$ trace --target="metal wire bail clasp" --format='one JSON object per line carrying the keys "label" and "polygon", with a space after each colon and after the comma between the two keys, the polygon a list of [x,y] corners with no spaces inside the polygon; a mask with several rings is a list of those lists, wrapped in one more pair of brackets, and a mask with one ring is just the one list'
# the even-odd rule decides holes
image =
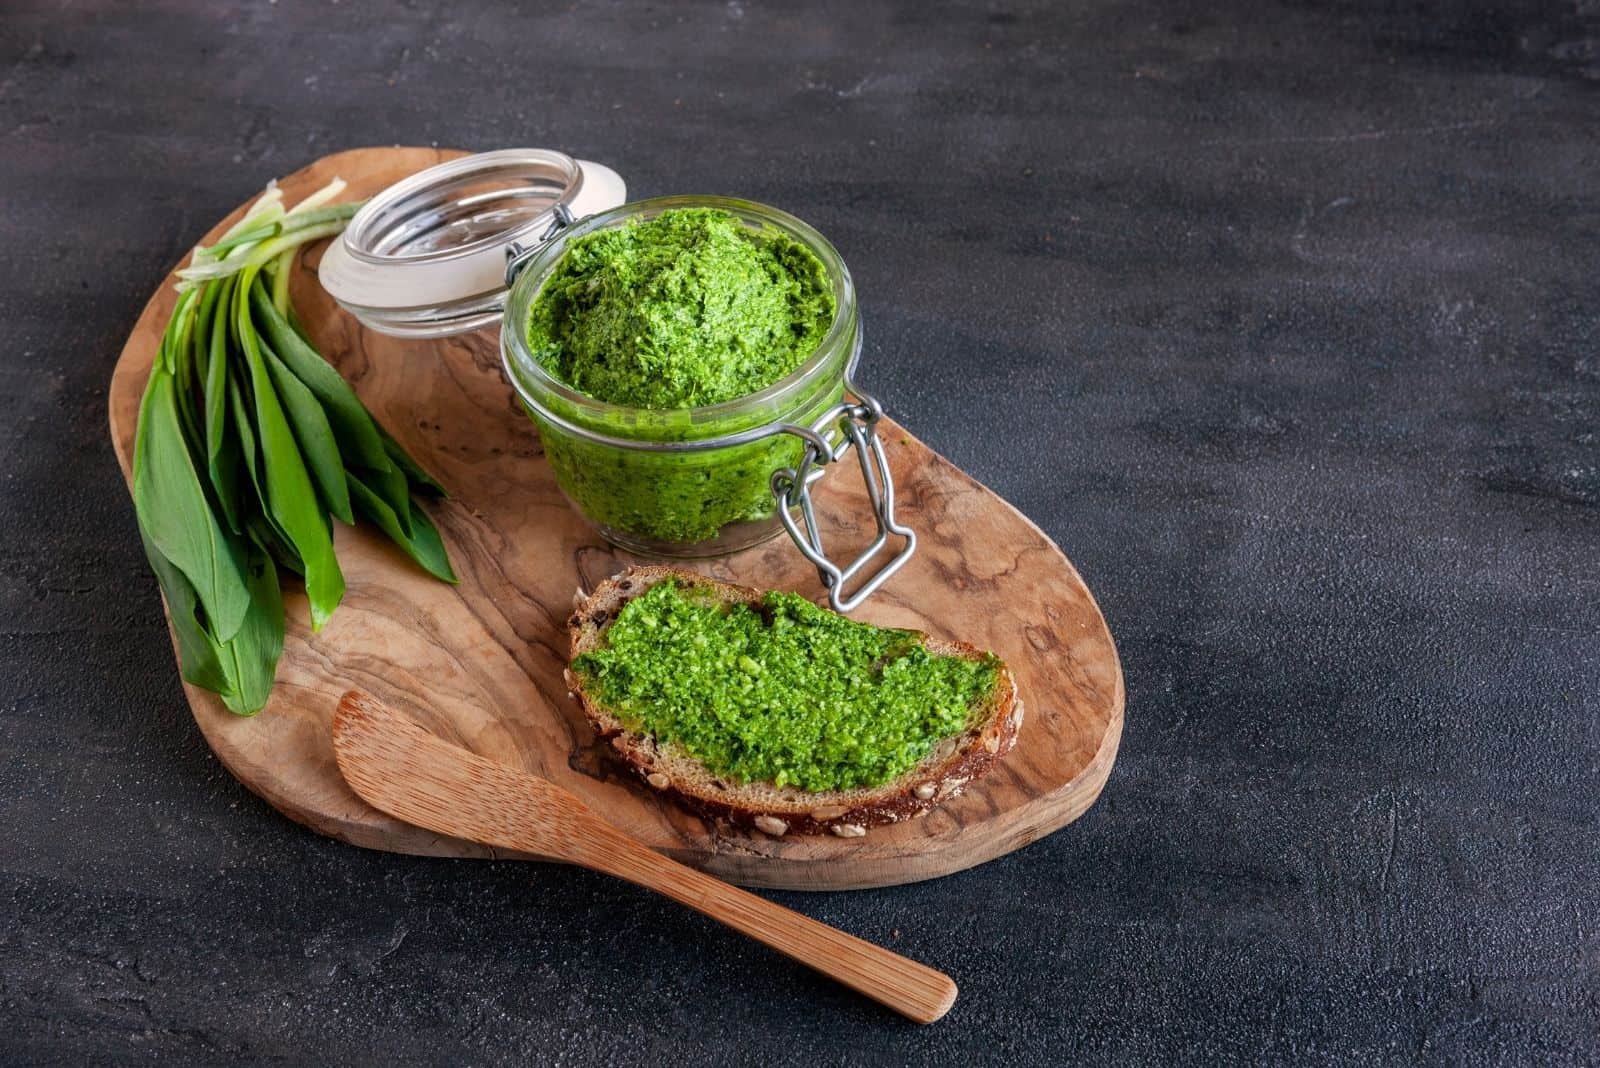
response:
{"label": "metal wire bail clasp", "polygon": [[[809,427],[786,425],[781,429],[805,439],[806,449],[797,467],[777,470],[771,480],[781,522],[797,546],[817,568],[834,610],[847,613],[859,605],[910,559],[916,548],[916,533],[896,520],[893,480],[882,443],[875,430],[883,414],[881,404],[846,379],[846,388],[857,400],[833,406]],[[826,466],[840,459],[854,447],[877,523],[876,539],[853,561],[842,568],[827,557],[815,513],[810,487],[824,475]],[[865,580],[855,592],[846,596],[845,587],[879,552],[893,535],[904,539],[903,547]],[[791,513],[797,504],[804,523],[803,530]],[[837,441],[830,440],[829,433],[838,433]]]}
{"label": "metal wire bail clasp", "polygon": [[505,281],[508,286],[514,283],[517,277],[533,257],[553,238],[561,231],[575,222],[575,217],[566,204],[557,202],[552,209],[553,218],[549,226],[539,239],[527,247],[517,242],[512,242],[506,246],[506,259]]}

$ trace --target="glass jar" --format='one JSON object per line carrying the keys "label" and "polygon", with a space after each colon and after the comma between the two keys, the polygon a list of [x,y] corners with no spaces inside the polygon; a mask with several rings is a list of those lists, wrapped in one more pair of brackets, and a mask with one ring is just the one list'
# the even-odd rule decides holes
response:
{"label": "glass jar", "polygon": [[[799,463],[806,443],[786,433],[704,449],[644,449],[641,444],[668,446],[726,438],[776,423],[809,425],[843,398],[845,375],[859,354],[861,342],[854,291],[849,272],[833,247],[815,230],[784,212],[745,201],[712,197],[669,197],[627,204],[577,222],[540,247],[513,284],[502,328],[502,347],[507,372],[539,428],[545,452],[564,494],[607,540],[636,552],[677,557],[713,556],[741,549],[769,538],[782,529],[771,485],[772,473]],[[530,306],[572,242],[594,232],[685,207],[716,208],[730,213],[753,230],[777,229],[805,246],[823,264],[837,309],[834,322],[818,348],[789,376],[755,393],[718,404],[682,409],[646,409],[606,403],[578,392],[553,377],[533,355],[526,339]],[[627,446],[600,442],[580,432],[585,429],[608,437],[628,439]]]}
{"label": "glass jar", "polygon": [[[849,271],[832,245],[805,222],[774,208],[734,198],[680,195],[629,203],[574,222],[562,217],[554,231],[531,250],[513,249],[508,273],[514,275],[500,334],[505,371],[541,434],[544,451],[564,495],[604,538],[626,549],[653,555],[696,557],[720,555],[754,545],[785,529],[819,570],[836,609],[848,610],[879,585],[914,551],[915,535],[894,521],[892,484],[881,444],[873,431],[882,409],[848,382],[863,345],[855,294]],[[822,264],[837,307],[834,322],[816,350],[790,375],[755,393],[717,404],[683,409],[645,409],[603,402],[574,390],[550,374],[531,352],[526,335],[530,307],[572,242],[598,230],[688,207],[720,209],[754,230],[780,232],[805,246]],[[854,445],[880,526],[877,541],[848,567],[838,568],[824,554],[809,494],[812,483]],[[842,588],[894,534],[906,539],[904,548],[849,597]]]}

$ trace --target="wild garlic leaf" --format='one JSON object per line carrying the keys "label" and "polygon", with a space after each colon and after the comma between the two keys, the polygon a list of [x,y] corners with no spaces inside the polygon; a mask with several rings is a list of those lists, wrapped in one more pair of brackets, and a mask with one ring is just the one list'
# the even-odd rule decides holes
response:
{"label": "wild garlic leaf", "polygon": [[249,320],[247,302],[241,299],[253,277],[247,271],[235,295],[235,317],[254,395],[257,438],[266,493],[267,511],[290,542],[303,565],[313,630],[320,630],[336,608],[344,593],[344,580],[332,547],[331,530],[276,392]]}
{"label": "wild garlic leaf", "polygon": [[320,402],[339,446],[344,466],[372,472],[367,484],[387,501],[409,533],[410,526],[410,506],[407,482],[402,471],[391,461],[376,423],[344,378],[313,349],[267,296],[263,285],[252,289],[251,302],[255,323],[262,329],[273,351]]}
{"label": "wild garlic leaf", "polygon": [[196,294],[190,312],[174,322],[178,324],[170,348],[170,366],[174,382],[174,391],[185,441],[197,459],[204,454],[203,424],[197,402],[199,385],[195,347],[197,339],[205,325],[202,320],[207,308],[202,295]]}
{"label": "wild garlic leaf", "polygon": [[207,336],[207,354],[203,390],[206,454],[209,479],[224,518],[234,533],[243,533],[248,510],[242,495],[245,491],[240,485],[240,470],[245,462],[240,439],[250,435],[248,426],[241,427],[229,419],[230,363],[227,342],[229,316],[225,313],[232,288],[232,280],[208,285],[202,307],[208,302],[212,305]]}
{"label": "wild garlic leaf", "polygon": [[242,466],[249,479],[248,487],[241,481],[242,491],[248,495],[248,507],[245,521],[246,531],[256,544],[272,554],[278,565],[299,576],[304,575],[304,566],[286,534],[278,527],[266,503],[265,481],[253,426],[253,400],[249,399],[248,381],[241,374],[229,378],[228,396],[231,424],[238,434]]}
{"label": "wild garlic leaf", "polygon": [[240,545],[215,519],[182,431],[171,373],[154,367],[141,408],[133,459],[133,487],[136,511],[147,536],[157,552],[185,575],[196,592],[212,633],[221,641],[233,635],[241,624],[250,600]]}
{"label": "wild garlic leaf", "polygon": [[196,592],[183,573],[160,553],[145,534],[141,524],[141,540],[148,560],[162,590],[177,641],[181,676],[188,682],[214,692],[225,693],[230,691],[231,684],[222,666],[220,646],[207,630],[200,616],[200,604]]}
{"label": "wild garlic leaf", "polygon": [[258,339],[257,344],[303,456],[329,513],[347,524],[355,523],[340,453],[328,420],[321,405],[305,384],[282,363],[264,339]]}
{"label": "wild garlic leaf", "polygon": [[230,690],[222,694],[225,703],[235,714],[252,715],[264,707],[270,695],[284,642],[285,624],[279,581],[270,554],[257,547],[251,547],[248,561],[252,598],[251,607],[240,630],[220,651],[220,659],[230,684]]}
{"label": "wild garlic leaf", "polygon": [[236,433],[241,468],[249,479],[248,488],[235,476],[241,498],[241,519],[247,523],[252,515],[265,513],[267,496],[254,427],[254,399],[249,387],[248,368],[233,368],[225,381],[227,406],[227,428]]}
{"label": "wild garlic leaf", "polygon": [[430,496],[449,498],[446,488],[418,465],[398,442],[379,424],[375,424],[384,442],[385,449],[392,461],[405,473],[413,488]]}
{"label": "wild garlic leaf", "polygon": [[278,566],[303,578],[304,568],[293,547],[267,514],[263,513],[252,518],[247,529],[253,543],[271,555]]}
{"label": "wild garlic leaf", "polygon": [[451,583],[458,582],[438,532],[426,513],[419,508],[413,510],[413,526],[409,535],[401,528],[393,511],[383,499],[352,472],[349,476],[352,495],[358,509],[381,529],[427,571],[438,578]]}

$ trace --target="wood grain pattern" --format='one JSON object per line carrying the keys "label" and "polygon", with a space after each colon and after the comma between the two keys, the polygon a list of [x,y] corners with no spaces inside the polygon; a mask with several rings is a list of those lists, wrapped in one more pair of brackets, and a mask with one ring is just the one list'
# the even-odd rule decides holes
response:
{"label": "wood grain pattern", "polygon": [[338,769],[359,796],[377,808],[407,822],[451,836],[594,869],[652,889],[737,930],[919,1023],[932,1023],[946,1014],[958,995],[955,983],[943,973],[775,904],[657,854],[604,822],[576,797],[544,780],[446,743],[368,695],[353,690],[340,699],[331,731]]}
{"label": "wood grain pattern", "polygon": [[[577,796],[627,836],[683,862],[745,885],[839,890],[907,882],[955,872],[1026,845],[1077,818],[1096,800],[1115,759],[1123,721],[1124,686],[1114,643],[1091,594],[1061,551],[1018,511],[890,421],[883,429],[903,517],[919,531],[919,553],[855,617],[960,638],[999,653],[1012,665],[1029,712],[1016,748],[993,773],[926,817],[855,838],[774,839],[729,832],[661,802],[610,761],[564,687],[565,621],[573,596],[639,558],[604,544],[560,496],[537,437],[501,374],[497,340],[487,333],[436,341],[402,341],[367,331],[337,308],[315,282],[313,249],[296,273],[293,299],[314,338],[378,418],[455,496],[431,509],[463,581],[457,588],[438,583],[366,528],[338,528],[335,543],[349,588],[342,607],[319,635],[310,634],[304,595],[286,589],[289,632],[273,698],[256,718],[236,718],[211,694],[186,685],[190,705],[209,744],[233,774],[280,811],[315,830],[361,846],[430,855],[489,856],[498,850],[401,823],[366,804],[340,779],[328,727],[340,695],[354,686],[369,691],[453,744],[544,778]],[[126,476],[140,396],[175,295],[168,278],[148,304],[116,364],[109,395],[111,434]],[[324,158],[281,181],[292,200],[341,175],[357,197],[457,153],[419,148],[358,149]],[[816,574],[787,540],[776,539],[738,555],[694,566],[729,581],[820,595]],[[817,493],[819,514],[844,551],[871,526],[865,495],[843,469],[830,473]],[[243,206],[208,234],[209,241],[243,212]]]}

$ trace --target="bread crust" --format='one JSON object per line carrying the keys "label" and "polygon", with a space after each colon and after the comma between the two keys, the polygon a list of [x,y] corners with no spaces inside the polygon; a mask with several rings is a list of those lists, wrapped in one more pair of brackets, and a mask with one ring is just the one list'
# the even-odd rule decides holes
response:
{"label": "bread crust", "polygon": [[[719,781],[693,758],[628,729],[587,694],[580,679],[568,669],[566,683],[600,737],[608,741],[613,753],[639,775],[648,788],[668,796],[706,819],[772,836],[831,834],[846,838],[863,836],[870,828],[918,817],[945,800],[958,796],[1013,748],[1024,714],[1012,672],[1000,661],[994,691],[987,703],[987,714],[976,726],[942,743],[934,753],[904,775],[880,787],[843,791],[807,792],[794,787],[779,788],[765,783],[740,785]],[[727,603],[757,603],[764,591],[719,580],[667,564],[632,567],[604,581],[586,597],[579,591],[568,623],[569,661],[599,646],[607,627],[627,602],[669,577],[716,592]],[[922,636],[921,641],[932,653],[978,659],[987,654],[968,643]]]}

